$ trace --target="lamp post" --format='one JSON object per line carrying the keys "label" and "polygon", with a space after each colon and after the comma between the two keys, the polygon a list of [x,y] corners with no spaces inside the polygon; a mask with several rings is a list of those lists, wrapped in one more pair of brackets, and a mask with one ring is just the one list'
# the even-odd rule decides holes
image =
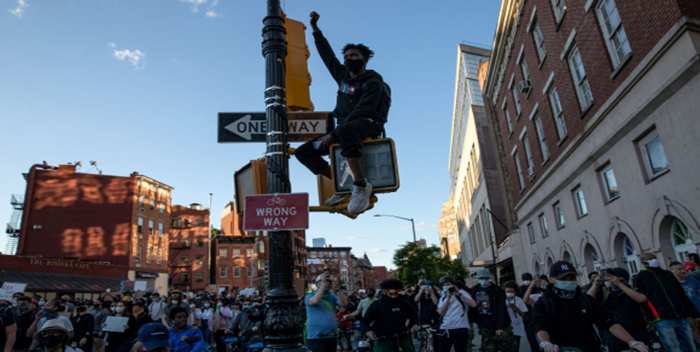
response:
{"label": "lamp post", "polygon": [[416,237],[414,219],[412,218],[406,218],[398,216],[385,214],[375,214],[374,217],[390,217],[397,218],[402,220],[409,221],[412,223],[412,227],[414,243],[416,243]]}

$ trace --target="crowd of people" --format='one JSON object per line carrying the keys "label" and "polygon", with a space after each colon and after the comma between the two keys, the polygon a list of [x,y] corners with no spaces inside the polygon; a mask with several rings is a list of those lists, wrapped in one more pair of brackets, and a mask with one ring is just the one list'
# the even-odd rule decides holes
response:
{"label": "crowd of people", "polygon": [[[391,278],[379,283],[378,287],[347,294],[327,271],[318,276],[313,287],[300,302],[297,313],[305,320],[303,343],[313,352],[357,351],[414,352],[419,330],[430,333],[432,351],[473,352],[476,332],[481,338],[480,352],[512,352],[521,350],[521,339],[530,351],[556,352],[565,348],[575,348],[584,351],[651,351],[656,341],[668,352],[695,351],[700,340],[700,282],[693,277],[700,272],[696,255],[689,256],[687,263],[669,262],[669,270],[663,270],[654,254],[641,255],[642,270],[632,277],[626,269],[618,267],[588,274],[589,283],[579,288],[576,269],[570,262],[560,261],[551,266],[549,274],[536,277],[528,273],[522,274],[522,285],[510,280],[498,286],[487,268],[478,269],[474,277],[479,282],[469,288],[462,277],[445,276],[434,282],[421,278],[415,286],[407,286],[399,279]],[[75,300],[68,296],[50,300],[17,292],[11,300],[0,300],[0,352],[167,352],[171,350],[178,352],[227,352],[226,337],[234,336],[246,341],[264,339],[262,323],[267,312],[266,294],[252,295],[198,292],[188,294],[173,289],[167,296],[154,292],[103,293],[95,300]]]}

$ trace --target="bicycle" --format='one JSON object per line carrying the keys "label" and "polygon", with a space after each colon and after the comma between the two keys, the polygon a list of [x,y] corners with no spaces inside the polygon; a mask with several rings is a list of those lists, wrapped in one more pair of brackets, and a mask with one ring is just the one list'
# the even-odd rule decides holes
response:
{"label": "bicycle", "polygon": [[435,352],[434,345],[433,335],[438,331],[429,325],[422,325],[419,330],[415,335],[415,340],[419,340],[419,346],[416,352]]}

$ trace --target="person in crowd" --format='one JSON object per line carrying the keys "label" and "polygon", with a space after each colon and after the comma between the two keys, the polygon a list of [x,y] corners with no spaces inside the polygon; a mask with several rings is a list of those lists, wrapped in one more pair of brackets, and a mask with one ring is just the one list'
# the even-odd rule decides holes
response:
{"label": "person in crowd", "polygon": [[234,318],[231,321],[225,334],[233,333],[236,336],[244,336],[246,341],[248,341],[252,335],[258,333],[262,325],[262,321],[254,321],[251,319],[253,314],[252,309],[251,301],[247,299],[244,300],[243,311]]}
{"label": "person in crowd", "polygon": [[414,302],[418,305],[417,309],[419,317],[419,325],[429,325],[434,326],[439,323],[440,317],[438,313],[438,295],[436,291],[436,288],[433,282],[421,279],[416,290],[417,292],[414,298]]}
{"label": "person in crowd", "polygon": [[16,339],[17,325],[15,320],[16,318],[12,308],[12,303],[1,298],[0,303],[0,352],[10,352],[15,344]]}
{"label": "person in crowd", "polygon": [[181,307],[187,310],[188,314],[192,312],[190,306],[184,296],[180,290],[173,290],[170,293],[170,297],[166,301],[166,309],[165,314],[169,316],[169,310],[175,307]]}
{"label": "person in crowd", "polygon": [[455,280],[449,276],[445,276],[440,279],[439,283],[442,288],[443,295],[439,300],[437,307],[437,313],[443,318],[437,334],[438,338],[438,351],[449,351],[454,347],[455,351],[463,352],[467,350],[469,343],[469,331],[470,327],[468,311],[469,307],[473,308],[477,305],[469,293],[455,285]]}
{"label": "person in crowd", "polygon": [[527,306],[519,295],[519,287],[515,281],[508,281],[503,284],[506,297],[506,306],[511,322],[511,326],[512,332],[515,337],[513,340],[515,343],[514,351],[519,351],[522,337],[526,335],[524,316],[529,310]]}
{"label": "person in crowd", "polygon": [[225,335],[225,331],[227,330],[233,316],[233,312],[226,304],[226,298],[222,297],[217,300],[214,318],[212,326],[212,330],[214,331],[214,337],[216,344],[217,352],[226,352],[226,344],[222,340]]}
{"label": "person in crowd", "polygon": [[[190,314],[188,310],[180,306],[175,306],[169,310],[169,316],[163,316],[161,321],[163,325],[169,328],[169,338],[172,350],[179,352],[209,352],[209,345],[204,340],[200,329],[191,325],[187,324],[188,320]],[[199,337],[199,341],[193,343],[189,343],[186,341],[188,337]],[[172,322],[172,326],[168,326],[168,320]]]}
{"label": "person in crowd", "polygon": [[410,332],[416,333],[419,329],[418,322],[418,314],[411,304],[401,296],[401,291],[404,287],[403,282],[399,279],[391,278],[381,282],[379,285],[380,289],[386,292],[384,296],[372,304],[363,316],[361,320],[361,330],[364,335],[374,342],[374,351],[399,352],[399,347],[405,352],[414,352],[414,347],[411,341]]}
{"label": "person in crowd", "polygon": [[700,320],[700,313],[685,293],[683,287],[672,273],[661,268],[656,256],[650,253],[643,253],[640,259],[645,268],[635,277],[634,284],[639,292],[645,295],[648,300],[646,303],[650,309],[654,327],[660,335],[667,350],[672,351],[682,350],[687,351],[695,351],[692,335],[692,330],[686,318],[692,318],[696,321]]}
{"label": "person in crowd", "polygon": [[166,297],[161,297],[159,293],[155,292],[151,297],[151,302],[148,306],[148,311],[150,315],[152,321],[156,322],[160,320],[165,312],[167,308]]}
{"label": "person in crowd", "polygon": [[[700,291],[700,281],[687,276],[687,265],[685,266],[679,262],[671,262],[670,267],[671,271],[679,282],[680,282],[686,294],[695,307],[700,311],[700,301],[699,297]],[[692,333],[695,338],[695,345],[698,346],[697,341],[700,341],[700,333],[698,330],[698,323],[693,319],[688,317],[687,321],[691,328]]]}
{"label": "person in crowd", "polygon": [[528,310],[523,317],[527,339],[530,346],[531,351],[535,352],[539,350],[539,343],[531,326],[532,316],[532,310],[534,302],[541,296],[541,292],[543,292],[544,283],[539,278],[535,278],[530,274],[528,272],[528,276],[523,275],[523,283],[527,282],[527,286],[522,285],[520,294]]}
{"label": "person in crowd", "polygon": [[690,277],[700,281],[700,256],[695,253],[689,253],[686,257],[686,261],[685,265],[686,267],[687,277]]}
{"label": "person in crowd", "polygon": [[523,283],[519,288],[518,292],[516,295],[522,299],[524,295],[532,282],[533,278],[532,274],[531,274],[527,272],[521,275],[521,278]]}
{"label": "person in crowd", "polygon": [[202,312],[202,310],[197,308],[195,303],[193,302],[189,302],[189,308],[191,313],[188,318],[188,324],[199,328],[201,324]]}
{"label": "person in crowd", "polygon": [[131,341],[135,338],[137,333],[136,326],[136,322],[134,317],[127,312],[127,303],[122,300],[114,303],[114,311],[110,315],[110,316],[127,318],[127,323],[123,327],[123,332],[109,331],[105,332],[104,329],[108,324],[103,324],[103,330],[100,334],[104,339],[106,343],[105,352],[128,352],[131,348]]}
{"label": "person in crowd", "polygon": [[94,304],[94,314],[93,312],[94,320],[94,327],[92,332],[93,340],[96,352],[104,352],[105,348],[105,342],[100,333],[102,332],[102,327],[111,311],[110,308],[113,302],[107,301],[96,300]]}
{"label": "person in crowd", "polygon": [[35,320],[29,328],[27,332],[28,336],[32,336],[38,331],[40,331],[45,323],[50,320],[57,319],[61,321],[66,329],[69,333],[71,339],[73,335],[73,328],[72,324],[69,319],[64,316],[58,314],[58,312],[61,305],[59,301],[55,300],[49,300],[45,305],[39,313],[35,314]]}
{"label": "person in crowd", "polygon": [[375,296],[377,291],[373,288],[369,288],[366,292],[366,298],[360,301],[358,305],[357,310],[350,315],[357,319],[361,318],[369,307],[377,299]]}
{"label": "person in crowd", "polygon": [[82,352],[82,350],[78,348],[74,348],[69,345],[70,333],[62,322],[56,319],[52,319],[42,325],[41,329],[32,335],[35,342],[44,352]]}
{"label": "person in crowd", "polygon": [[612,316],[595,298],[583,293],[577,282],[577,272],[571,263],[564,261],[558,261],[550,267],[550,279],[553,284],[547,287],[542,297],[534,303],[532,324],[540,343],[540,348],[546,352],[557,352],[560,346],[565,346],[577,348],[587,352],[602,351],[600,341],[593,327],[594,323],[599,329],[607,331],[628,345],[630,349],[642,352],[648,352],[648,348],[643,342],[637,341],[620,325],[615,322]]}
{"label": "person in crowd", "polygon": [[23,296],[17,299],[16,326],[16,337],[12,351],[15,352],[26,352],[31,345],[32,341],[32,336],[27,336],[27,332],[29,328],[34,320],[34,316],[36,313],[36,307],[32,304],[33,300],[27,296]]}
{"label": "person in crowd", "polygon": [[599,273],[595,271],[591,271],[588,275],[588,283],[587,283],[583,286],[581,288],[583,292],[588,292],[592,286],[596,279],[600,277],[600,275]]}
{"label": "person in crowd", "polygon": [[341,289],[337,291],[337,295],[330,292],[334,282],[327,270],[316,278],[316,282],[317,290],[307,294],[304,299],[307,309],[307,331],[306,329],[307,346],[311,351],[318,352],[334,352],[336,349],[336,342],[335,337],[337,324],[335,318],[335,310],[337,305],[347,305],[347,300]]}
{"label": "person in crowd", "polygon": [[134,326],[135,331],[139,331],[140,328],[146,324],[153,322],[150,316],[145,307],[145,303],[143,299],[137,299],[132,308],[132,314],[135,320],[135,328]]}
{"label": "person in crowd", "polygon": [[505,291],[500,287],[491,282],[492,276],[487,268],[481,268],[477,270],[476,277],[479,283],[472,288],[472,294],[477,304],[478,318],[477,322],[482,340],[481,341],[481,348],[482,352],[494,352],[498,350],[500,346],[509,346],[508,351],[512,349],[514,337],[512,333],[510,318],[507,311]]}
{"label": "person in crowd", "polygon": [[[604,279],[612,282],[611,287],[607,287],[603,282],[604,278],[600,276],[596,278],[587,294],[597,299],[613,316],[614,321],[619,324],[637,341],[643,341],[649,348],[651,345],[651,337],[648,332],[645,320],[644,313],[640,304],[644,304],[647,300],[645,296],[629,286],[629,272],[622,268],[618,267],[609,270],[610,274]],[[619,339],[610,334],[606,334],[606,344],[610,352],[618,352],[630,349],[627,345]]]}
{"label": "person in crowd", "polygon": [[160,323],[147,323],[138,330],[137,341],[132,348],[130,352],[169,352],[171,345],[169,337],[169,331],[167,327]]}
{"label": "person in crowd", "polygon": [[[202,331],[202,335],[207,343],[211,343],[211,332],[214,325],[214,320],[215,310],[212,306],[212,301],[210,297],[202,295],[200,299],[202,303],[201,308],[193,308],[197,310],[197,317],[200,321],[199,327]],[[196,303],[193,301],[191,301],[191,306]],[[202,294],[205,291],[201,290]]]}
{"label": "person in crowd", "polygon": [[75,307],[76,315],[72,316],[70,319],[74,329],[74,333],[70,341],[70,346],[74,348],[78,347],[84,351],[92,351],[93,345],[93,339],[92,334],[94,330],[95,319],[93,315],[89,313],[87,306],[87,302],[81,301]]}
{"label": "person in crowd", "polygon": [[65,310],[61,309],[62,311],[63,312],[59,313],[67,318],[69,318],[74,314],[75,310],[75,306],[71,301],[71,297],[68,295],[63,295],[61,298],[61,306],[66,308],[65,309]]}

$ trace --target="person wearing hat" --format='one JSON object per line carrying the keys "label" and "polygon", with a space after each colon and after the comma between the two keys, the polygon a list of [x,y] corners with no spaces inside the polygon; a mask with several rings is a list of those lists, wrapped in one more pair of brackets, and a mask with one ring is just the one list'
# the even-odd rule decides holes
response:
{"label": "person wearing hat", "polygon": [[46,352],[82,352],[82,350],[78,348],[73,348],[68,345],[68,341],[70,340],[69,332],[61,321],[57,319],[52,319],[47,321],[38,332],[34,333],[33,338],[36,343]]}
{"label": "person wearing hat", "polygon": [[[614,320],[629,332],[636,340],[644,342],[647,346],[651,346],[651,337],[648,332],[643,311],[640,305],[646,302],[646,297],[635,289],[630,287],[628,284],[630,276],[628,271],[620,267],[610,269],[605,280],[611,282],[611,287],[607,287],[604,283],[603,279],[600,275],[594,280],[592,285],[587,294],[596,298],[613,316]],[[616,352],[627,350],[628,346],[618,339],[606,333],[606,343],[610,352]]]}
{"label": "person wearing hat", "polygon": [[307,294],[304,299],[307,311],[307,320],[306,337],[307,347],[314,352],[336,352],[336,339],[335,339],[337,323],[335,319],[335,310],[337,305],[347,306],[347,300],[341,289],[336,291],[337,295],[330,292],[334,283],[330,273],[326,271],[315,278],[317,290]]}
{"label": "person wearing hat", "polygon": [[670,271],[660,268],[660,264],[655,255],[650,253],[644,253],[640,258],[644,268],[634,277],[635,288],[649,300],[645,304],[650,308],[651,314],[650,318],[653,322],[654,327],[658,332],[667,350],[672,351],[696,351],[693,341],[692,330],[686,319],[690,318],[700,321],[700,313],[686,294],[684,288]]}
{"label": "person wearing hat", "polygon": [[70,318],[72,324],[74,328],[74,334],[70,341],[70,346],[74,348],[77,347],[85,351],[92,351],[93,343],[92,333],[94,329],[95,320],[93,315],[89,313],[86,302],[82,301],[77,303],[75,307],[77,315]]}
{"label": "person wearing hat", "polygon": [[476,302],[471,298],[470,294],[456,285],[456,280],[448,275],[440,279],[439,283],[442,289],[443,295],[439,300],[437,307],[437,312],[442,318],[437,337],[438,351],[450,351],[454,345],[455,351],[466,352],[469,345],[469,334],[470,324],[468,316],[468,311],[469,307],[476,308]]}
{"label": "person wearing hat", "polygon": [[481,337],[481,351],[486,352],[498,351],[499,346],[511,346],[515,349],[515,337],[512,333],[511,322],[507,311],[505,291],[499,286],[491,282],[492,276],[487,268],[481,268],[477,270],[476,277],[478,284],[473,287],[471,294],[476,303],[477,314],[475,314]]}
{"label": "person wearing hat", "polygon": [[72,324],[69,319],[64,316],[59,315],[59,309],[61,305],[58,300],[49,300],[44,306],[35,316],[35,320],[34,321],[27,331],[27,336],[31,336],[42,329],[44,324],[51,320],[57,320],[61,321],[66,329],[69,333],[71,338],[73,334],[73,328]]}
{"label": "person wearing hat", "polygon": [[137,342],[132,348],[131,352],[141,352],[145,351],[150,352],[169,352],[171,345],[169,337],[169,331],[167,327],[160,323],[147,323],[139,329],[137,337]]}
{"label": "person wearing hat", "polygon": [[601,342],[593,327],[594,324],[601,330],[608,331],[617,338],[628,345],[629,349],[644,352],[649,352],[648,348],[643,342],[637,341],[620,325],[616,323],[612,315],[593,297],[583,293],[577,282],[577,272],[571,263],[564,261],[558,261],[550,267],[550,280],[553,284],[548,286],[540,299],[534,304],[532,325],[540,344],[540,348],[546,352],[557,352],[560,346],[565,346],[577,348],[587,352],[601,352]]}
{"label": "person wearing hat", "polygon": [[[410,352],[414,352],[414,347],[411,341],[411,332],[415,333],[419,330],[418,319],[418,315],[412,304],[400,295],[404,287],[403,282],[399,279],[393,277],[383,281],[379,285],[380,289],[386,292],[384,296],[370,306],[366,313],[362,318],[360,322],[362,333],[368,338],[373,341],[374,347],[373,351],[394,352],[399,352],[399,345],[403,351]],[[316,350],[310,349],[315,352]]]}

